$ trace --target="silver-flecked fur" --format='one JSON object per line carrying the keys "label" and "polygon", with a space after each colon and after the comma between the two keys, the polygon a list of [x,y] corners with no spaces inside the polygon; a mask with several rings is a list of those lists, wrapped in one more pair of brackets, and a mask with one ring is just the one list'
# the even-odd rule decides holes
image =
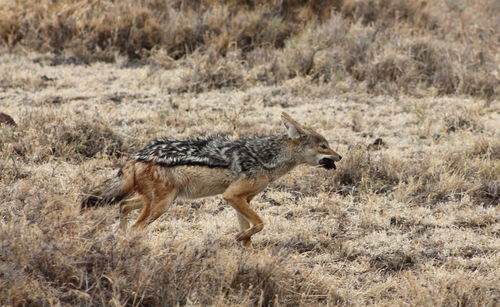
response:
{"label": "silver-flecked fur", "polygon": [[234,174],[238,175],[243,173],[250,174],[261,171],[267,171],[271,172],[287,164],[291,158],[288,150],[289,146],[285,146],[291,141],[289,137],[285,135],[279,136],[270,136],[250,138],[237,140],[230,140],[227,136],[219,135],[214,135],[204,138],[200,137],[183,140],[179,140],[167,138],[161,138],[154,140],[148,145],[133,156],[133,160],[144,162],[153,162],[158,165],[167,166],[192,165],[230,169]]}

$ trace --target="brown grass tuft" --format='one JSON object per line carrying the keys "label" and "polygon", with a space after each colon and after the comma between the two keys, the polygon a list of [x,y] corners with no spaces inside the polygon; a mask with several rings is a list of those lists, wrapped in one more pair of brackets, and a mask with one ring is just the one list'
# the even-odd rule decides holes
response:
{"label": "brown grass tuft", "polygon": [[[154,256],[150,247],[142,243],[145,238],[140,235],[119,237],[104,230],[95,230],[99,225],[84,222],[76,210],[61,210],[61,206],[48,203],[41,211],[50,212],[48,216],[39,216],[33,211],[42,208],[36,205],[26,210],[24,214],[36,216],[35,225],[26,221],[0,233],[1,242],[9,242],[9,252],[1,257],[3,266],[2,275],[4,282],[0,293],[4,304],[45,304],[49,302],[74,305],[115,303],[137,305],[185,305],[192,301],[207,305],[215,304],[224,296],[223,304],[236,305],[242,304],[271,305],[278,302],[290,304],[316,304],[327,300],[327,291],[319,284],[310,283],[282,268],[287,261],[286,256],[272,255],[256,258],[250,253],[229,254],[219,242],[208,246],[183,246],[169,240],[162,244],[162,254]],[[110,223],[110,213],[101,217],[101,222]],[[65,218],[53,223],[55,211]]]}
{"label": "brown grass tuft", "polygon": [[[463,94],[491,98],[498,92],[498,85],[494,29],[498,26],[490,0],[481,0],[472,4],[453,6],[451,2],[430,3],[423,1],[293,1],[279,2],[257,1],[229,1],[222,3],[211,1],[163,1],[150,0],[137,2],[98,2],[90,4],[84,1],[41,1],[30,3],[9,3],[1,8],[0,38],[6,48],[12,51],[24,49],[54,53],[53,63],[89,63],[95,61],[113,62],[125,56],[129,63],[161,63],[166,58],[179,64],[164,67],[186,66],[190,72],[184,81],[195,83],[180,90],[198,91],[224,87],[237,87],[248,83],[280,83],[296,76],[309,76],[317,82],[353,82],[360,90],[393,95],[400,91],[412,94],[425,89],[436,90],[440,94]],[[256,69],[260,71],[255,78],[245,78]],[[267,57],[255,56],[254,52],[267,54]]]}
{"label": "brown grass tuft", "polygon": [[[118,157],[128,150],[128,146],[121,136],[115,133],[111,128],[101,121],[92,120],[73,114],[68,113],[64,114],[54,112],[52,113],[31,112],[22,114],[17,133],[3,134],[0,140],[0,144],[12,145],[13,152],[26,159],[42,162],[46,162],[52,159],[61,159],[64,161],[80,161],[83,159],[94,157],[98,154],[110,155]],[[5,147],[6,152],[9,147]]]}

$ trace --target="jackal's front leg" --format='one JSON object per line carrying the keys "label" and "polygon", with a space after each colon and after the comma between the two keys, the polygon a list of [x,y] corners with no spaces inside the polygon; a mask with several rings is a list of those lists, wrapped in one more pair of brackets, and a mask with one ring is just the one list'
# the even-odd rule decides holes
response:
{"label": "jackal's front leg", "polygon": [[257,213],[249,206],[249,202],[254,196],[265,188],[269,182],[264,176],[263,178],[244,178],[237,181],[230,185],[223,195],[223,198],[237,211],[238,217],[242,231],[236,236],[236,240],[241,242],[245,246],[249,246],[251,243],[251,236],[263,230],[264,225],[263,221]]}
{"label": "jackal's front leg", "polygon": [[[247,230],[251,227],[250,224],[246,218],[241,214],[237,212],[237,216],[240,227],[241,232],[239,233],[242,233]],[[251,245],[251,238],[246,239],[248,240],[242,241],[241,241],[243,246],[248,247]]]}

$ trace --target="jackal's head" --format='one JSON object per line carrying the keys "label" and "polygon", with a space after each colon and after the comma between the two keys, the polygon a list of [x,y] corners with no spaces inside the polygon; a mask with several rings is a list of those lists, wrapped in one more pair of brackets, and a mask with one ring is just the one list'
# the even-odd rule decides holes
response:
{"label": "jackal's head", "polygon": [[281,117],[284,124],[288,130],[288,135],[298,147],[295,154],[299,156],[303,162],[312,166],[320,166],[329,169],[336,169],[335,162],[339,161],[343,158],[340,155],[330,148],[328,141],[321,135],[312,129],[301,125],[293,119],[287,113],[283,112]]}

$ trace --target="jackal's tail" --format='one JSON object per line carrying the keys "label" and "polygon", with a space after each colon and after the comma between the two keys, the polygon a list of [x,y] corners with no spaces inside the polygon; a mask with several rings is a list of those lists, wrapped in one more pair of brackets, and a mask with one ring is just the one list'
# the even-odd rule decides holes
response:
{"label": "jackal's tail", "polygon": [[82,210],[87,208],[107,205],[119,202],[133,192],[134,186],[135,168],[133,162],[127,162],[114,177],[107,179],[101,184],[92,189],[88,194],[87,192],[81,203],[81,208]]}

